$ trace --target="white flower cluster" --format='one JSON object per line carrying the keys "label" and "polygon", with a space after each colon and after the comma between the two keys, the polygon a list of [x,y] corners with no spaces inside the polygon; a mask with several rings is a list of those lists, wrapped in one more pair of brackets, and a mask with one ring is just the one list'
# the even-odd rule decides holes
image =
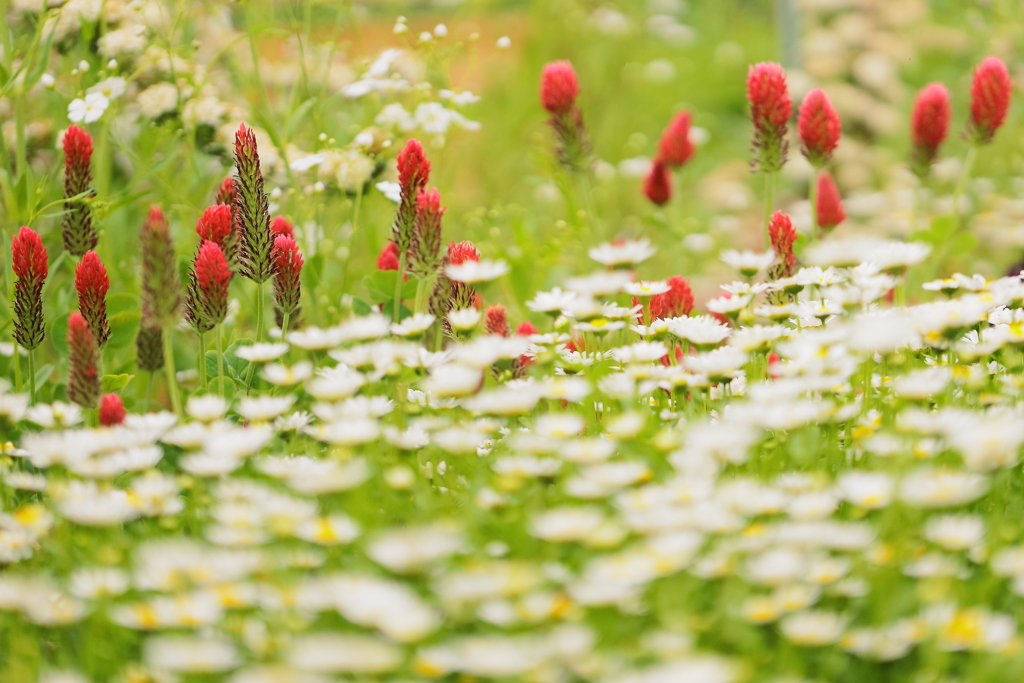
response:
{"label": "white flower cluster", "polygon": [[[293,680],[325,674],[495,678],[552,676],[611,681],[739,681],[742,668],[729,641],[738,619],[757,629],[775,629],[795,647],[833,648],[840,656],[882,662],[908,657],[919,648],[1019,659],[1022,644],[1010,606],[1024,594],[1024,559],[1018,522],[1007,513],[1017,496],[1024,423],[1022,391],[1024,282],[959,276],[928,285],[946,299],[898,308],[884,302],[900,268],[917,261],[917,247],[872,243],[846,246],[879,261],[805,268],[783,282],[727,284],[713,315],[680,312],[653,318],[679,285],[638,279],[631,269],[654,253],[649,242],[595,247],[594,258],[614,268],[535,296],[529,308],[548,315],[550,328],[524,336],[481,333],[479,311],[453,311],[448,317],[454,339],[443,349],[429,348],[433,315],[412,316],[394,325],[380,313],[289,333],[287,341],[241,347],[238,358],[261,365],[270,393],[230,399],[210,393],[189,398],[185,423],[166,413],[134,415],[112,428],[82,428],[83,412],[62,403],[31,405],[6,382],[0,389],[0,418],[16,438],[3,447],[0,610],[46,628],[81,628],[86,616],[100,612],[141,644],[138,666],[157,675],[234,671],[234,682]],[[606,641],[608,609],[637,625],[623,642]],[[970,576],[979,589],[935,590]],[[686,614],[702,623],[698,650]],[[742,271],[760,259],[728,256]]]}

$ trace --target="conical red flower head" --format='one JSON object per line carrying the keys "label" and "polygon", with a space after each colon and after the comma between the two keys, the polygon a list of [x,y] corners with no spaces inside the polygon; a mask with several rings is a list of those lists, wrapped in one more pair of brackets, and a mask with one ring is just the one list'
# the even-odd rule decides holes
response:
{"label": "conical red flower head", "polygon": [[196,231],[202,240],[213,242],[223,248],[228,237],[232,232],[233,228],[231,207],[224,204],[217,204],[206,208],[197,222]]}
{"label": "conical red flower head", "polygon": [[541,78],[540,91],[540,97],[542,105],[552,115],[561,116],[569,113],[575,105],[575,101],[580,91],[578,78],[570,62],[564,60],[549,63],[544,67]]}
{"label": "conical red flower head", "polygon": [[485,314],[485,328],[488,334],[506,337],[510,335],[510,330],[505,309],[503,305],[497,304],[487,308]]}
{"label": "conical red flower head", "polygon": [[228,293],[228,288],[231,277],[231,273],[222,249],[214,242],[205,240],[200,247],[194,264],[195,268],[196,283],[207,299],[216,302],[222,302],[226,308]]}
{"label": "conical red flower head", "polygon": [[669,278],[666,283],[670,286],[669,291],[652,297],[650,303],[650,312],[654,319],[663,319],[688,315],[692,311],[695,301],[690,284],[684,277],[676,275]]}
{"label": "conical red flower head", "polygon": [[20,231],[12,240],[12,267],[17,278],[15,285],[13,306],[14,312],[14,337],[18,344],[28,350],[36,349],[45,337],[42,297],[43,285],[48,273],[47,258],[47,251],[38,234],[28,227],[21,227]]}
{"label": "conical red flower head", "polygon": [[781,65],[769,61],[751,66],[748,73],[747,86],[747,98],[751,106],[751,118],[756,128],[769,128],[784,131],[787,123],[792,114],[792,102],[789,95],[785,72]]}
{"label": "conical red flower head", "polygon": [[829,162],[839,142],[841,133],[841,124],[840,117],[823,91],[818,88],[808,93],[800,109],[798,123],[798,130],[802,143],[802,151],[814,167],[820,167]]}
{"label": "conical red flower head", "polygon": [[694,146],[689,138],[692,118],[690,111],[682,111],[675,116],[663,133],[659,145],[659,158],[670,166],[682,166],[690,159],[694,151]]}
{"label": "conical red flower head", "polygon": [[294,226],[285,218],[279,215],[274,217],[271,223],[270,228],[272,235],[275,237],[282,235],[292,238],[294,238]]}
{"label": "conical red flower head", "polygon": [[275,302],[278,309],[283,313],[291,314],[299,307],[300,299],[300,277],[304,261],[301,253],[294,239],[287,235],[281,234],[276,237],[272,254],[275,266],[274,284]]}
{"label": "conical red flower head", "polygon": [[450,244],[448,248],[448,262],[452,265],[460,265],[468,261],[480,261],[480,255],[477,249],[473,243],[469,241]]}
{"label": "conical red flower head", "polygon": [[78,294],[79,310],[87,321],[98,344],[103,347],[110,335],[109,323],[107,318],[105,297],[110,288],[109,278],[101,261],[95,252],[87,251],[75,271],[75,287]]}
{"label": "conical red flower head", "polygon": [[793,249],[796,238],[796,230],[789,216],[781,211],[777,211],[770,217],[769,228],[769,235],[772,246],[780,260],[790,268],[795,267],[796,259]]}
{"label": "conical red flower head", "polygon": [[969,125],[970,135],[976,144],[987,144],[991,141],[997,129],[1004,123],[1010,103],[1012,87],[1012,81],[1006,66],[1001,60],[995,57],[988,57],[975,69],[971,90],[971,121]]}
{"label": "conical red flower head", "polygon": [[754,128],[753,146],[757,155],[755,162],[764,172],[777,172],[785,162],[787,147],[785,136],[788,121],[792,114],[792,102],[789,95],[785,72],[779,64],[766,62],[751,66],[748,73],[747,86],[747,98],[751,106],[751,117]]}
{"label": "conical red flower head", "polygon": [[62,144],[65,157],[66,172],[70,173],[79,166],[86,167],[90,162],[93,151],[92,139],[88,132],[73,123],[64,133]]}
{"label": "conical red flower head", "polygon": [[817,204],[816,208],[817,224],[824,230],[829,230],[840,224],[846,219],[846,215],[838,188],[832,176],[828,172],[824,171],[818,175],[817,184]]}
{"label": "conical red flower head", "polygon": [[399,266],[399,261],[398,250],[395,244],[389,241],[378,257],[377,264],[377,269],[382,271],[393,270],[398,270]]}
{"label": "conical red flower head", "polygon": [[100,400],[98,415],[100,424],[105,427],[110,427],[122,424],[126,416],[126,410],[120,397],[116,394],[103,394]]}
{"label": "conical red flower head", "polygon": [[40,236],[31,228],[23,226],[12,241],[12,268],[19,279],[31,283],[42,283],[48,275],[47,254],[46,248],[42,243]]}
{"label": "conical red flower head", "polygon": [[659,206],[666,204],[671,198],[671,174],[666,163],[660,159],[656,159],[653,164],[652,167],[644,181],[643,190],[645,195],[650,201]]}
{"label": "conical red flower head", "polygon": [[950,94],[946,87],[940,83],[930,83],[917,94],[914,104],[911,121],[912,139],[915,146],[936,150],[947,137],[950,124],[951,113]]}
{"label": "conical red flower head", "polygon": [[429,180],[431,166],[426,157],[421,143],[415,139],[410,139],[403,150],[397,155],[397,164],[399,175],[399,182],[404,196],[408,190],[409,201],[413,203],[418,192],[424,188]]}

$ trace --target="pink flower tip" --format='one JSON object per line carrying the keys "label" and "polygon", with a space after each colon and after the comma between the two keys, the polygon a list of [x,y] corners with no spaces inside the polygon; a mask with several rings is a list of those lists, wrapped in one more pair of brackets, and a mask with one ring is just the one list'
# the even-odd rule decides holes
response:
{"label": "pink flower tip", "polygon": [[667,165],[662,159],[656,159],[653,163],[652,167],[644,181],[643,190],[646,197],[653,203],[659,206],[666,204],[671,198],[671,174]]}
{"label": "pink flower tip", "polygon": [[116,394],[103,394],[100,400],[98,414],[100,424],[105,427],[111,427],[119,425],[124,422],[126,415],[126,411],[122,399]]}
{"label": "pink flower tip", "polygon": [[991,141],[997,129],[1004,123],[1009,107],[1013,84],[1006,66],[1001,59],[991,56],[984,59],[975,69],[971,89],[971,135],[976,143],[985,144]]}
{"label": "pink flower tip", "polygon": [[47,251],[38,233],[26,226],[22,226],[12,241],[12,267],[19,279],[33,280],[40,284],[48,276]]}
{"label": "pink flower tip", "polygon": [[690,134],[692,117],[690,111],[682,111],[675,116],[663,133],[659,145],[659,157],[670,166],[682,166],[690,159],[694,151],[694,146],[690,139]]}
{"label": "pink flower tip", "polygon": [[818,225],[824,230],[830,230],[846,220],[846,215],[839,190],[832,176],[827,172],[822,172],[817,178],[817,191],[816,212]]}
{"label": "pink flower tip", "polygon": [[567,114],[575,105],[575,101],[580,91],[578,78],[570,62],[562,60],[549,63],[544,67],[541,78],[540,95],[542,105],[550,114],[558,116]]}

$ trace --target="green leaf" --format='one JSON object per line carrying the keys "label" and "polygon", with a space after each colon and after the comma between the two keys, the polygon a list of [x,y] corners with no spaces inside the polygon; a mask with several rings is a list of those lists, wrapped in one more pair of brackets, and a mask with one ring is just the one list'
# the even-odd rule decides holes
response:
{"label": "green leaf", "polygon": [[55,368],[55,366],[51,364],[46,364],[38,369],[35,374],[35,382],[37,390],[42,387],[51,376]]}
{"label": "green leaf", "polygon": [[250,362],[240,358],[235,353],[239,347],[254,345],[253,339],[239,339],[232,343],[224,353],[225,366],[236,379],[244,380],[250,364]]}
{"label": "green leaf", "polygon": [[977,238],[973,233],[965,231],[952,236],[948,241],[950,253],[957,254],[965,254],[972,253],[977,246]]}
{"label": "green leaf", "polygon": [[369,315],[372,311],[372,305],[363,300],[355,297],[352,302],[353,311],[356,315],[361,316]]}
{"label": "green leaf", "polygon": [[103,393],[112,393],[124,388],[134,377],[134,375],[128,374],[120,374],[116,375],[104,375],[101,379],[101,389]]}
{"label": "green leaf", "polygon": [[134,341],[138,330],[141,316],[138,310],[124,310],[110,317],[109,322],[111,334],[107,344],[111,349],[121,349],[126,347]]}
{"label": "green leaf", "polygon": [[941,241],[956,232],[958,225],[957,217],[952,215],[937,216],[932,222],[930,229],[937,241]]}
{"label": "green leaf", "polygon": [[[391,300],[394,296],[396,280],[399,273],[393,269],[388,271],[377,271],[363,279],[363,282],[371,296],[373,300],[382,302]],[[415,297],[418,280],[411,277],[408,281],[404,282],[401,291],[401,298],[406,299]]]}
{"label": "green leaf", "polygon": [[308,112],[316,102],[316,98],[309,98],[299,106],[290,118],[285,127],[284,136],[287,139],[291,139],[298,126],[303,123],[303,119],[305,119]]}
{"label": "green leaf", "polygon": [[208,381],[207,394],[221,395],[229,401],[238,389],[239,383],[227,376],[223,377],[223,384],[224,390],[222,395],[221,391],[221,377],[210,377]]}
{"label": "green leaf", "polygon": [[107,296],[106,303],[108,316],[112,316],[125,311],[139,309],[140,305],[138,297],[134,295],[126,293],[115,293]]}
{"label": "green leaf", "polygon": [[397,271],[376,271],[363,279],[363,283],[373,301],[388,301],[394,297],[394,289],[397,276]]}
{"label": "green leaf", "polygon": [[[206,389],[207,393],[220,395],[220,376],[218,372],[216,351],[207,351],[205,358],[205,362],[207,370],[208,380]],[[228,359],[227,351],[225,352],[224,373],[224,394],[225,398],[230,399],[237,390],[237,385],[235,381],[231,376],[234,371],[232,366]],[[241,361],[236,357],[232,356],[236,362]]]}
{"label": "green leaf", "polygon": [[[388,300],[381,308],[383,315],[388,318],[393,318],[393,310],[394,312],[393,300]],[[399,320],[401,320],[412,315],[412,311],[408,307],[403,304],[400,308],[399,313]]]}
{"label": "green leaf", "polygon": [[322,253],[317,253],[306,262],[302,270],[301,276],[304,284],[307,290],[313,290],[317,288],[322,281],[324,258]]}
{"label": "green leaf", "polygon": [[53,321],[50,327],[49,334],[50,340],[60,356],[67,356],[69,353],[69,348],[67,342],[67,337],[68,323],[66,315],[58,315]]}

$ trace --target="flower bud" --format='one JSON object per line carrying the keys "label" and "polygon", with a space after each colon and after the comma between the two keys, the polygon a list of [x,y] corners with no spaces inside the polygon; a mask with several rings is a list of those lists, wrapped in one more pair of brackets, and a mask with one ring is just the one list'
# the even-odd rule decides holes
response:
{"label": "flower bud", "polygon": [[690,111],[682,111],[675,116],[663,133],[659,145],[659,158],[671,167],[683,166],[691,157],[694,151],[694,144],[690,141],[691,117]]}
{"label": "flower bud", "polygon": [[228,293],[230,281],[232,275],[225,256],[220,247],[214,241],[203,241],[195,259],[186,305],[186,319],[198,333],[204,333],[214,328],[225,319],[228,307]]}
{"label": "flower bud", "polygon": [[382,271],[393,270],[398,270],[399,266],[398,252],[397,248],[393,242],[389,241],[379,255],[377,262],[377,269]]}
{"label": "flower bud", "polygon": [[126,411],[122,399],[116,394],[105,394],[100,398],[98,415],[100,425],[106,427],[111,427],[119,425],[123,423],[126,416]]}
{"label": "flower bud", "polygon": [[652,167],[645,179],[643,189],[645,195],[650,201],[659,206],[666,204],[671,198],[671,174],[666,163],[660,159],[656,159],[653,163]]}
{"label": "flower bud", "polygon": [[822,230],[829,231],[846,219],[846,215],[839,190],[833,178],[827,171],[822,171],[817,178],[816,208],[817,224]]}
{"label": "flower bud", "polygon": [[829,162],[835,149],[838,145],[841,133],[841,124],[840,117],[823,91],[816,89],[808,93],[799,111],[798,130],[802,143],[802,151],[812,166],[821,167]]}
{"label": "flower bud", "polygon": [[268,198],[264,189],[264,179],[261,170],[255,134],[251,128],[241,123],[235,138],[235,161],[237,174],[234,182],[235,196],[233,211],[238,229],[240,272],[246,277],[258,283],[268,280],[273,274],[270,254],[272,247]]}
{"label": "flower bud", "polygon": [[101,388],[99,370],[99,353],[96,341],[84,317],[77,311],[70,315],[68,322],[67,342],[70,349],[69,370],[69,379],[67,389],[69,399],[85,408],[95,408],[98,404]]}
{"label": "flower bud", "polygon": [[160,328],[151,324],[144,319],[140,325],[136,339],[136,365],[138,370],[142,371],[155,372],[161,370],[164,366],[164,353],[162,333]]}
{"label": "flower bud", "polygon": [[485,329],[488,334],[506,337],[510,336],[510,329],[505,308],[500,303],[487,308],[485,314]]}
{"label": "flower bud", "polygon": [[788,91],[785,72],[781,66],[775,63],[766,62],[751,66],[748,73],[747,86],[747,98],[751,106],[751,116],[754,129],[753,145],[756,156],[754,162],[755,166],[766,172],[777,172],[785,162],[788,145],[785,139],[787,124],[792,112],[792,104]]}
{"label": "flower bud", "polygon": [[202,240],[213,242],[224,250],[227,240],[232,234],[233,229],[231,208],[223,204],[216,204],[206,208],[197,222],[196,232]]}
{"label": "flower bud", "polygon": [[445,210],[441,205],[441,196],[437,190],[428,191],[420,191],[416,201],[416,216],[410,249],[410,271],[418,277],[424,278],[432,276],[441,265],[442,221]]}
{"label": "flower bud", "polygon": [[98,346],[103,347],[111,335],[107,316],[105,298],[109,288],[109,278],[101,261],[95,252],[87,251],[76,268],[75,277],[75,287],[78,294],[78,304],[79,310],[88,323]]}
{"label": "flower bud", "polygon": [[302,256],[294,239],[284,234],[277,236],[272,254],[275,263],[274,292],[275,306],[284,314],[290,314],[298,309],[300,301],[300,279],[303,262]]}
{"label": "flower bud", "polygon": [[65,213],[62,220],[62,235],[64,248],[74,256],[81,256],[87,251],[95,248],[98,242],[98,235],[92,220],[90,208],[81,198],[73,200],[71,199],[84,193],[91,193],[91,157],[93,150],[91,137],[85,130],[76,125],[70,125],[63,137],[63,149],[65,156]]}
{"label": "flower bud", "polygon": [[971,89],[971,118],[968,129],[968,135],[974,144],[986,144],[991,142],[997,129],[1004,123],[1009,107],[1012,88],[1012,81],[1005,65],[999,58],[989,56],[975,69]]}
{"label": "flower bud", "polygon": [[689,315],[693,308],[695,301],[690,284],[684,277],[676,275],[669,278],[666,283],[670,286],[669,291],[653,296],[650,301],[650,311],[653,319],[664,319]]}
{"label": "flower bud", "polygon": [[41,290],[48,274],[47,251],[38,234],[28,227],[21,227],[19,232],[12,240],[12,268],[18,279],[15,285],[14,300],[14,338],[19,345],[30,351],[38,347],[45,336]]}
{"label": "flower bud", "polygon": [[278,215],[280,216],[275,216],[271,222],[270,228],[272,236],[276,239],[277,236],[284,235],[291,238],[294,238],[294,227],[285,217]]}
{"label": "flower bud", "polygon": [[575,105],[576,98],[579,94],[580,90],[577,76],[570,62],[566,61],[557,61],[545,65],[542,73],[540,91],[540,97],[542,105],[551,115],[562,116],[567,115]]}
{"label": "flower bud", "polygon": [[769,278],[773,280],[791,276],[796,264],[796,259],[793,249],[796,238],[796,230],[789,216],[781,211],[777,211],[770,217],[769,228],[770,241],[778,260],[778,264],[769,270]]}
{"label": "flower bud", "polygon": [[162,329],[169,329],[177,324],[181,316],[182,295],[169,226],[160,208],[153,204],[140,235],[140,247],[142,258],[141,286],[142,290],[142,318],[144,322]]}
{"label": "flower bud", "polygon": [[920,177],[926,177],[938,155],[938,149],[948,134],[951,115],[950,93],[942,83],[930,83],[918,93],[915,100],[911,120],[911,131],[913,147],[911,154],[911,169]]}
{"label": "flower bud", "polygon": [[412,240],[416,217],[416,200],[420,192],[424,190],[429,179],[430,164],[425,155],[421,144],[418,140],[410,139],[397,158],[401,199],[392,228],[392,241],[397,247],[399,256],[407,253]]}

